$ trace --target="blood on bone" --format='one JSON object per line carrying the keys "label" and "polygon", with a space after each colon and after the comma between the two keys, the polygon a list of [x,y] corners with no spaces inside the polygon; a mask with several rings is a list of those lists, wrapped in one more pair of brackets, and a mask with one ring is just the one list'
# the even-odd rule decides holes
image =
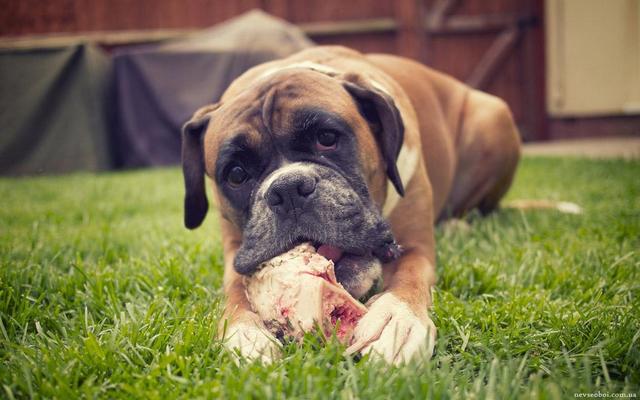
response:
{"label": "blood on bone", "polygon": [[[355,326],[361,315],[355,313],[351,310],[345,307],[340,306],[336,306],[330,314],[332,326],[338,326],[336,333],[337,338],[343,338],[347,335],[351,333]],[[327,334],[331,334],[333,332],[326,332]]]}
{"label": "blood on bone", "polygon": [[331,283],[333,283],[331,279],[331,278],[327,272],[322,272],[324,273],[315,273],[311,275],[313,275],[323,279]]}

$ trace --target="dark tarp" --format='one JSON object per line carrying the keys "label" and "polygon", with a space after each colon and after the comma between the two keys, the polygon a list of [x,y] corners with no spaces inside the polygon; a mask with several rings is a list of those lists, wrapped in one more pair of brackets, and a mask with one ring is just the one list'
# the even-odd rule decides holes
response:
{"label": "dark tarp", "polygon": [[258,11],[252,11],[227,22],[182,39],[158,46],[116,51],[114,58],[115,96],[117,112],[117,127],[114,133],[118,166],[129,167],[176,164],[180,159],[180,128],[198,107],[217,101],[231,81],[249,68],[260,63],[286,56],[311,45],[310,41],[297,27]]}
{"label": "dark tarp", "polygon": [[159,45],[121,49],[115,51],[113,59],[96,46],[82,44],[54,49],[0,50],[0,174],[8,175],[68,172],[78,170],[102,170],[114,167],[131,167],[179,163],[180,147],[180,127],[198,107],[216,101],[231,81],[247,69],[262,62],[286,56],[312,44],[297,27],[258,11],[253,11],[227,22],[178,40]]}
{"label": "dark tarp", "polygon": [[110,153],[108,149],[108,132],[105,108],[107,102],[106,88],[109,65],[108,57],[98,48],[90,45],[79,45],[56,49],[14,50],[0,50],[0,173],[7,175],[42,173],[60,173],[78,170],[101,170],[111,167]]}

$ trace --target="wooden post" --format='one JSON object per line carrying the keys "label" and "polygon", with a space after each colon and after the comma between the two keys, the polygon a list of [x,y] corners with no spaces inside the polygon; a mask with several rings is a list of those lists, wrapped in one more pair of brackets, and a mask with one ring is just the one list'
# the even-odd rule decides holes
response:
{"label": "wooden post", "polygon": [[395,15],[398,26],[396,41],[397,54],[407,57],[426,63],[426,43],[425,14],[424,0],[397,0],[395,3]]}
{"label": "wooden post", "polygon": [[508,56],[519,39],[520,33],[519,27],[515,24],[501,32],[473,70],[466,83],[471,86],[478,89],[485,90],[494,76],[498,68],[501,64]]}
{"label": "wooden post", "polygon": [[544,0],[529,0],[530,15],[538,16],[537,22],[528,33],[528,38],[525,50],[530,56],[528,64],[532,67],[529,71],[532,82],[525,89],[525,94],[530,101],[531,106],[529,126],[531,130],[530,135],[527,139],[540,140],[546,140],[550,139],[549,115],[547,114],[546,101],[546,71],[544,21]]}

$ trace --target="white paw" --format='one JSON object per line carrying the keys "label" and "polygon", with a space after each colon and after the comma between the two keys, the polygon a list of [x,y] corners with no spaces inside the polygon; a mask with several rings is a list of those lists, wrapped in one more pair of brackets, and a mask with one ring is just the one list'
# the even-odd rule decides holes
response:
{"label": "white paw", "polygon": [[363,354],[371,353],[371,357],[380,357],[389,363],[398,365],[417,357],[427,360],[432,356],[436,337],[436,327],[426,314],[421,318],[415,314],[405,302],[399,299],[391,293],[386,293],[375,299],[369,310],[359,322],[355,330],[351,346],[346,351],[348,355],[359,351]]}
{"label": "white paw", "polygon": [[280,343],[265,327],[253,322],[239,322],[231,325],[228,329],[225,335],[225,344],[228,349],[232,350],[232,354],[237,355],[249,360],[260,360],[264,363],[270,363],[280,356]]}

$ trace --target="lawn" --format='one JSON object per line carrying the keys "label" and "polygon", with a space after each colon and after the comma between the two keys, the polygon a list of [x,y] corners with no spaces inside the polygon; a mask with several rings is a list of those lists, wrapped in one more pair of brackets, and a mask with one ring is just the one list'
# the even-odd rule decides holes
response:
{"label": "lawn", "polygon": [[271,365],[235,363],[216,338],[221,298],[222,260],[215,213],[210,213],[203,227],[191,233],[182,227],[182,186],[180,170],[174,169],[0,180],[0,384],[0,397],[91,398],[326,398],[400,399],[439,398],[574,398],[574,393],[640,393],[640,161],[526,158],[508,198],[536,198],[573,201],[585,208],[580,216],[547,211],[502,210],[485,219],[470,217],[471,230],[438,230],[438,284],[432,316],[439,329],[438,351],[432,362],[391,368],[364,358],[358,361],[342,356],[343,347],[309,334],[302,346],[287,345],[284,359]]}

